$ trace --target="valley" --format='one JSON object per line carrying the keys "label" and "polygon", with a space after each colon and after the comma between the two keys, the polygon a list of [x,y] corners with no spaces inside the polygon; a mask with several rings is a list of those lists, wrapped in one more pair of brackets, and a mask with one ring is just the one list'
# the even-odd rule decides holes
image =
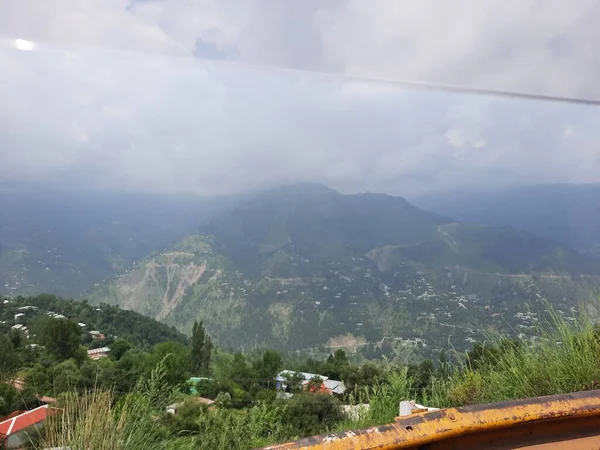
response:
{"label": "valley", "polygon": [[398,198],[376,194],[346,196],[324,187],[303,185],[261,194],[225,212],[167,250],[140,261],[117,278],[91,291],[86,297],[93,303],[107,302],[140,312],[189,333],[194,320],[203,320],[211,336],[224,348],[249,350],[268,347],[310,355],[324,354],[341,347],[369,358],[384,356],[409,360],[436,355],[448,348],[463,350],[498,333],[536,340],[538,325],[550,303],[569,320],[594,299],[600,280],[600,263],[555,242],[508,227],[494,227],[457,224],[450,219],[423,211]]}

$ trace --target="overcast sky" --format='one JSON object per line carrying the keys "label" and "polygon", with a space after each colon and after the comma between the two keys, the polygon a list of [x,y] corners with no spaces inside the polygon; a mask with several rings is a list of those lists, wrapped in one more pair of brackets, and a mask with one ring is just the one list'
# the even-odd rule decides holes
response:
{"label": "overcast sky", "polygon": [[[156,1],[84,0],[0,0],[0,177],[4,179],[53,179],[81,186],[224,194],[300,181],[318,181],[345,192],[380,191],[406,196],[455,186],[563,182],[600,182],[600,107],[409,89],[344,77],[393,78],[439,82],[485,88],[600,99],[600,1],[594,0],[179,0]],[[310,71],[339,74],[333,78]]]}

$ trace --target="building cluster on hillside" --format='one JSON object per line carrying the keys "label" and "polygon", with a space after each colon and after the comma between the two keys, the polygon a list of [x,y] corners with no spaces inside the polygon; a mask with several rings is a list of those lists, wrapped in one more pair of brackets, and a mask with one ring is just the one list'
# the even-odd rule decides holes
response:
{"label": "building cluster on hillside", "polygon": [[[29,328],[23,323],[18,323],[25,318],[28,312],[33,311],[38,311],[38,307],[31,305],[25,305],[27,306],[17,307],[14,317],[15,324],[11,326],[11,329],[18,331],[24,334],[27,339],[30,339]],[[87,351],[88,356],[90,359],[97,360],[107,356],[111,348],[105,347],[93,349]],[[87,332],[93,339],[97,341],[106,339],[106,335],[100,331],[96,330],[92,330]],[[68,319],[65,315],[52,311],[45,311],[47,316],[54,319]],[[82,330],[87,328],[87,324],[80,322],[77,324]],[[38,344],[28,344],[29,347],[34,348],[38,346]],[[2,302],[5,304],[12,303],[9,299]],[[98,307],[95,311],[102,311]],[[1,322],[6,324],[6,321]]]}
{"label": "building cluster on hillside", "polygon": [[[29,336],[29,331],[26,325],[18,322],[26,316],[27,312],[34,311],[38,310],[38,307],[30,305],[26,305],[16,309],[21,312],[14,314],[14,319],[17,323],[12,326],[11,329],[19,331],[25,334],[28,339]],[[10,302],[11,301],[5,300],[4,303]]]}

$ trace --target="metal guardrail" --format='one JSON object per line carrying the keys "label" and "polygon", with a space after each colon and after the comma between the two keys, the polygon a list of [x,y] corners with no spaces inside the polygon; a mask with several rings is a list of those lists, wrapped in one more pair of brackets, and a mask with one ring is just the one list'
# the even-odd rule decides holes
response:
{"label": "metal guardrail", "polygon": [[348,450],[352,449],[375,450],[419,449],[423,450],[468,449],[600,449],[600,390],[598,390],[481,405],[474,405],[421,413],[397,418],[395,423],[356,430],[311,437],[293,442],[265,447],[265,450],[319,449],[336,450]]}

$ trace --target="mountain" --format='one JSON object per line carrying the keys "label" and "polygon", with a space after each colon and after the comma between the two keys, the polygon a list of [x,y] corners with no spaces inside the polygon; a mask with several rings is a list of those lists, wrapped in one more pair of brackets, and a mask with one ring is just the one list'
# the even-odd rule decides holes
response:
{"label": "mountain", "polygon": [[299,269],[283,262],[295,256],[310,258],[313,262],[330,260],[352,254],[364,254],[374,248],[390,244],[406,245],[431,239],[437,235],[437,226],[448,223],[450,219],[423,211],[409,204],[405,199],[381,194],[363,194],[347,196],[320,185],[302,184],[272,190],[241,204],[215,219],[201,229],[203,233],[214,237],[216,250],[224,254],[246,271],[255,274],[269,272],[273,275],[290,276]]}
{"label": "mountain", "polygon": [[431,355],[451,345],[460,350],[485,337],[490,327],[520,333],[525,337],[535,335],[535,312],[546,310],[546,299],[567,315],[575,312],[582,301],[588,300],[600,282],[600,262],[557,243],[510,227],[477,226],[455,223],[452,219],[419,209],[402,198],[379,194],[343,195],[320,185],[299,185],[268,191],[232,207],[165,251],[142,260],[115,279],[92,291],[88,297],[91,303],[108,302],[154,317],[189,333],[194,319],[201,319],[221,346],[246,349],[264,345],[285,350],[299,350],[311,353],[342,347],[363,352],[366,356],[426,354]]}
{"label": "mountain", "polygon": [[123,271],[134,262],[159,249],[163,249],[195,230],[199,224],[230,206],[236,200],[228,198],[203,198],[187,195],[163,195],[122,192],[100,192],[88,190],[70,190],[49,185],[34,186],[28,185],[2,185],[0,189],[0,295],[27,295],[45,292],[63,296],[76,297],[94,285]]}
{"label": "mountain", "polygon": [[556,184],[554,185],[538,185],[506,188],[466,189],[439,192],[412,199],[419,206],[429,210],[449,215],[460,221],[496,226],[509,225],[528,231],[538,236],[551,238],[578,251],[595,256],[600,258],[600,184]]}

